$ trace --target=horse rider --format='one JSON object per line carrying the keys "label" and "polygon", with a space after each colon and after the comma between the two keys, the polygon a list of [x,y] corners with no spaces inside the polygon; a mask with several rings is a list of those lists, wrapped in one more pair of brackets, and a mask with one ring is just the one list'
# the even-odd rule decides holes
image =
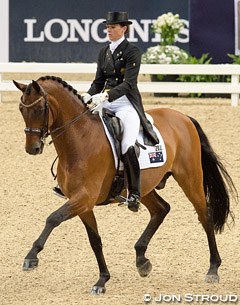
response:
{"label": "horse rider", "polygon": [[123,127],[123,136],[121,144],[122,155],[122,159],[127,176],[128,186],[128,195],[127,202],[128,208],[132,211],[137,212],[140,204],[140,168],[137,156],[134,148],[141,124],[145,139],[145,144],[154,145],[158,144],[158,138],[153,130],[152,125],[147,119],[145,115],[141,97],[137,85],[137,80],[140,68],[141,60],[141,54],[139,49],[125,38],[125,34],[129,33],[129,25],[133,23],[128,20],[128,12],[108,12],[105,21],[107,33],[110,44],[102,48],[99,54],[96,74],[90,88],[87,93],[81,94],[85,104],[92,102],[96,107],[95,109],[103,107],[112,111],[122,121]]}

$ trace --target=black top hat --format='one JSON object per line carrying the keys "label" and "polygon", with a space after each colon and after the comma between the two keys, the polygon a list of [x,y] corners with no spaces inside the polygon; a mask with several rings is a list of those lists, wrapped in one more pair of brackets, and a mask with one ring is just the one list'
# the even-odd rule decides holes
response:
{"label": "black top hat", "polygon": [[128,20],[128,13],[126,12],[108,12],[107,14],[106,21],[103,21],[103,23],[110,24],[123,24],[127,25],[132,24],[132,22]]}

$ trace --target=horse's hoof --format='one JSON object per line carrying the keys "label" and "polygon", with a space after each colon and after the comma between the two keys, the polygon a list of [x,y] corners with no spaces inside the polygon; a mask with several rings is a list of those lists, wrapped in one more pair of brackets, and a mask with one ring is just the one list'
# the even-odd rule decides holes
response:
{"label": "horse's hoof", "polygon": [[148,260],[146,260],[146,262],[140,266],[137,267],[138,272],[141,277],[145,277],[149,275],[150,274],[152,269],[152,265],[150,261]]}
{"label": "horse's hoof", "polygon": [[207,274],[205,280],[206,283],[219,283],[219,276],[217,274],[213,275]]}
{"label": "horse's hoof", "polygon": [[32,270],[32,269],[37,268],[39,260],[38,258],[34,259],[25,259],[23,265],[23,271],[27,271]]}
{"label": "horse's hoof", "polygon": [[106,292],[106,288],[104,287],[97,286],[93,286],[91,291],[91,295],[95,295],[96,296],[104,294]]}

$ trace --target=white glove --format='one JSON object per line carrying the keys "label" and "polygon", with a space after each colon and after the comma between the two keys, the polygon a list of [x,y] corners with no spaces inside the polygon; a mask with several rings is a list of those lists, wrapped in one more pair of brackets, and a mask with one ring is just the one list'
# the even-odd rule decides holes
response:
{"label": "white glove", "polygon": [[83,93],[81,96],[84,103],[85,104],[89,103],[92,97],[91,95],[87,93]]}
{"label": "white glove", "polygon": [[104,93],[100,93],[92,96],[92,101],[91,105],[93,105],[93,108],[91,108],[92,113],[98,113],[100,117],[101,115],[102,117],[102,112],[103,104],[102,104],[105,100],[109,99],[107,98],[109,97],[107,92],[102,92]]}
{"label": "white glove", "polygon": [[96,105],[97,106],[101,103],[105,101],[106,99],[107,101],[109,97],[107,92],[103,92],[103,93],[96,94],[92,96],[92,104]]}

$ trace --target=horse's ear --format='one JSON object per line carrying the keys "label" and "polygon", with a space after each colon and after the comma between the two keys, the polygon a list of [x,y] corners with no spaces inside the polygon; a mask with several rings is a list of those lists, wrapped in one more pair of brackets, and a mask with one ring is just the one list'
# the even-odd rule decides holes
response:
{"label": "horse's ear", "polygon": [[14,85],[21,91],[24,92],[26,90],[27,86],[27,85],[20,83],[17,82],[13,80]]}
{"label": "horse's ear", "polygon": [[35,90],[36,90],[39,94],[41,90],[40,86],[36,81],[32,80],[32,85]]}
{"label": "horse's ear", "polygon": [[44,90],[36,81],[32,80],[32,85],[35,90],[40,94],[43,96],[46,95]]}

